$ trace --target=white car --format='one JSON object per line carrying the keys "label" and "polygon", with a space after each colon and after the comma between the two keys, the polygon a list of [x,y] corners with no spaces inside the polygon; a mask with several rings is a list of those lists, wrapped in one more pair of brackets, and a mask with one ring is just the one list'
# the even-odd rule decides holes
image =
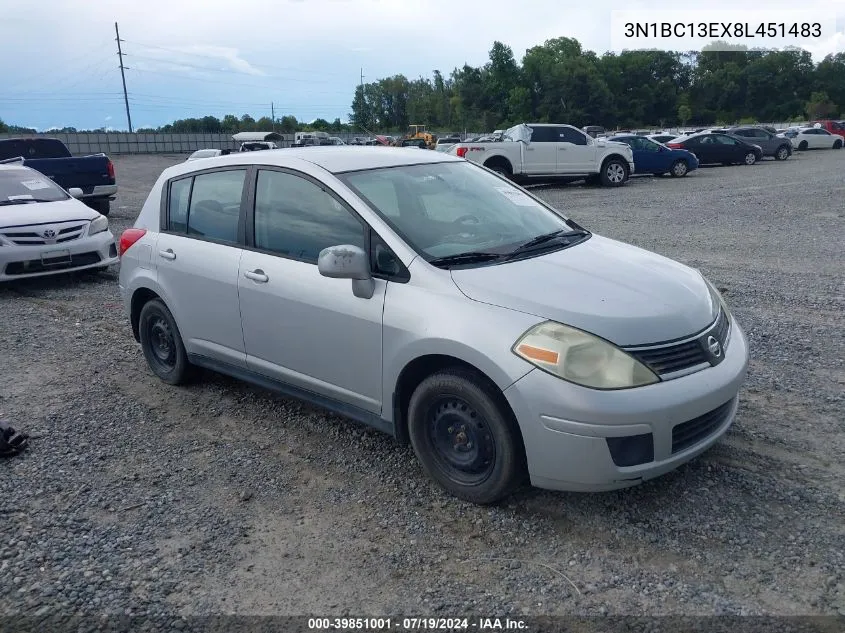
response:
{"label": "white car", "polygon": [[221,149],[201,149],[193,152],[185,161],[190,161],[204,158],[208,158],[217,157],[223,155],[228,155],[231,150]]}
{"label": "white car", "polygon": [[118,262],[117,246],[107,218],[76,199],[83,190],[74,188],[67,192],[41,173],[27,167],[0,164],[0,282],[23,278],[49,275],[72,270],[103,269]]}
{"label": "white car", "polygon": [[505,131],[502,142],[483,142],[461,143],[452,146],[447,152],[493,170],[510,179],[517,180],[564,176],[586,177],[587,181],[599,183],[605,186],[622,186],[635,169],[632,150],[628,145],[601,139],[595,139],[576,127],[564,124],[531,123],[517,125]]}
{"label": "white car", "polygon": [[809,149],[840,149],[843,145],[843,139],[838,135],[832,134],[823,128],[819,127],[805,127],[795,131],[785,133],[790,139],[794,147],[801,151]]}

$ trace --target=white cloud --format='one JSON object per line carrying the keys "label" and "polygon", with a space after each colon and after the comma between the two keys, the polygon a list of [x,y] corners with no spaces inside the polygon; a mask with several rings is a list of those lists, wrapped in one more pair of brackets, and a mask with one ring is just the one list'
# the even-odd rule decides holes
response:
{"label": "white cloud", "polygon": [[107,115],[104,120],[107,121],[113,120],[112,119],[113,117],[111,115]]}

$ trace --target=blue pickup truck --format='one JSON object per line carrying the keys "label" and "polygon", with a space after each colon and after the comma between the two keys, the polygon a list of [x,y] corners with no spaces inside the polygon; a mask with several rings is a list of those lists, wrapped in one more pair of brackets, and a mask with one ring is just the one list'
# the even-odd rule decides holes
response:
{"label": "blue pickup truck", "polygon": [[65,145],[59,139],[38,137],[36,138],[16,138],[0,140],[0,162],[8,162],[17,159],[24,165],[40,172],[66,190],[76,187],[83,191],[82,201],[92,208],[104,215],[109,215],[110,203],[116,196],[117,188],[113,163],[105,153],[74,157]]}

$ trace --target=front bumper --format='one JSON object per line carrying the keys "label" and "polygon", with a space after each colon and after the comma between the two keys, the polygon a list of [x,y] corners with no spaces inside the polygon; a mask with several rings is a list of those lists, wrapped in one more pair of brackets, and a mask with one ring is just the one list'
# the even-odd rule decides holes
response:
{"label": "front bumper", "polygon": [[[669,472],[703,452],[724,435],[732,423],[738,406],[737,395],[745,379],[748,363],[747,341],[737,322],[733,318],[730,343],[720,364],[686,376],[639,388],[611,391],[594,390],[572,384],[535,368],[504,391],[521,428],[532,486],[554,490],[599,491],[628,487]],[[650,434],[654,457],[645,463],[629,466],[616,465],[607,438],[628,438]],[[691,445],[680,440],[690,437],[687,423],[695,425],[701,420],[705,420],[704,435],[694,435]]]}
{"label": "front bumper", "polygon": [[35,277],[39,277],[72,271],[106,267],[118,262],[115,236],[108,230],[89,237],[87,236],[61,244],[24,246],[0,246],[0,282]]}

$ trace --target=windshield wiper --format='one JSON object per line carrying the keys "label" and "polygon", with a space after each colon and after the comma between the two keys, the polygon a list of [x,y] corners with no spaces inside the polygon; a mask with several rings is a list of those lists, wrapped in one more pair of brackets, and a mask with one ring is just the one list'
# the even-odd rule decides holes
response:
{"label": "windshield wiper", "polygon": [[504,254],[488,252],[480,252],[473,251],[435,258],[428,262],[435,266],[445,266],[467,264],[487,262],[504,258]]}
{"label": "windshield wiper", "polygon": [[588,236],[589,232],[583,229],[573,230],[560,229],[555,231],[537,236],[519,246],[508,254],[508,258],[520,254],[521,254],[543,244],[559,238],[563,239]]}

